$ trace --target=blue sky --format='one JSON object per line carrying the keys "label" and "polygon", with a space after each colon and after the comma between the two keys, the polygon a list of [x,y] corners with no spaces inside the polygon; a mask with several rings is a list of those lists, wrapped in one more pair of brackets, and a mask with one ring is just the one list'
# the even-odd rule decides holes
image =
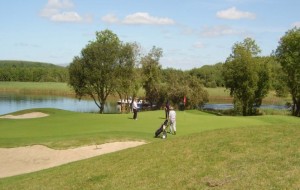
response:
{"label": "blue sky", "polygon": [[163,56],[160,61],[163,68],[173,68],[186,70],[225,61],[230,54],[234,43],[243,41],[247,37],[253,38],[262,50],[262,55],[268,55],[277,48],[278,42],[285,32],[296,26],[300,28],[300,0],[294,0],[174,0],[8,0],[0,0],[0,21],[1,25],[0,36],[0,60],[21,60],[45,62],[61,65],[66,65],[73,61],[74,56],[78,56],[87,43],[95,39],[95,32],[107,29],[112,30],[124,42],[138,42],[142,48],[142,53],[146,55],[153,46],[163,48]]}

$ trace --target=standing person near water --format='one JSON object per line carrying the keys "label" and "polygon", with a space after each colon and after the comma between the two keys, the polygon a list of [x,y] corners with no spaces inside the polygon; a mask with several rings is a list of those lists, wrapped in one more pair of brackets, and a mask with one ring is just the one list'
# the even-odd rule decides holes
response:
{"label": "standing person near water", "polygon": [[137,120],[137,113],[138,109],[137,102],[137,98],[135,98],[132,104],[133,114],[134,112],[133,117],[134,118],[132,119]]}
{"label": "standing person near water", "polygon": [[170,126],[170,130],[171,134],[176,135],[176,113],[173,107],[171,105],[170,107],[169,118]]}
{"label": "standing person near water", "polygon": [[169,113],[170,109],[169,100],[167,100],[165,107],[165,118],[168,119],[169,117]]}

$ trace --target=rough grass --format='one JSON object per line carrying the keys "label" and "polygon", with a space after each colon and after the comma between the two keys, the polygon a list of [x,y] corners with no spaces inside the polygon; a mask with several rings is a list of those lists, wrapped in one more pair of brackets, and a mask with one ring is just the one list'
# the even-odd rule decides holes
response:
{"label": "rough grass", "polygon": [[74,95],[74,93],[71,88],[66,84],[68,83],[50,82],[0,82],[0,92],[20,93],[24,94],[35,95]]}
{"label": "rough grass", "polygon": [[[0,92],[4,93],[17,93],[31,95],[54,95],[67,96],[71,96],[75,97],[75,94],[71,87],[66,83],[58,82],[1,82],[0,80]],[[144,96],[144,91],[141,87],[137,94],[140,98]],[[119,97],[113,95],[108,98],[110,99],[115,99]],[[86,98],[90,98],[88,97],[83,97]]]}
{"label": "rough grass", "polygon": [[300,155],[298,138],[300,134],[299,126],[292,125],[276,126],[243,127],[226,129],[219,129],[192,134],[178,138],[169,138],[165,140],[160,140],[138,147],[73,163],[50,169],[25,175],[0,179],[0,189],[106,189],[185,189],[296,189],[300,187]]}

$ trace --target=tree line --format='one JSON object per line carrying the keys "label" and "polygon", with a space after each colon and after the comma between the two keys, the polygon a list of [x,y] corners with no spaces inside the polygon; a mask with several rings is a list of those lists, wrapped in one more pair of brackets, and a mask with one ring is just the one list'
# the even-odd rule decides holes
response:
{"label": "tree line", "polygon": [[229,90],[233,99],[235,113],[243,115],[255,115],[259,106],[270,90],[275,90],[278,96],[285,96],[289,93],[292,97],[292,114],[300,117],[300,28],[292,28],[280,40],[277,49],[269,56],[260,56],[260,47],[252,38],[246,38],[241,42],[237,42],[233,45],[231,53],[224,62],[184,71],[171,68],[162,69],[160,59],[163,55],[163,49],[154,46],[146,55],[141,55],[140,46],[136,43],[124,43],[110,30],[96,32],[96,39],[90,42],[84,47],[79,55],[75,57],[68,67],[60,67],[49,64],[34,63],[28,64],[24,62],[4,64],[0,61],[0,81],[45,81],[67,82],[74,90],[78,98],[85,96],[90,96],[99,108],[99,112],[103,113],[104,105],[109,95],[118,95],[122,100],[136,97],[140,88],[145,90],[145,99],[155,108],[160,108],[168,99],[173,105],[182,106],[189,109],[197,108],[208,101],[208,94],[204,87],[224,87]]}
{"label": "tree line", "polygon": [[208,101],[208,95],[203,85],[211,87],[223,86],[230,91],[230,95],[234,98],[234,111],[245,116],[250,115],[255,115],[263,100],[267,95],[270,89],[275,89],[278,95],[284,95],[288,91],[292,96],[293,101],[292,106],[292,114],[300,117],[300,28],[293,28],[286,33],[281,39],[278,47],[272,55],[266,57],[260,56],[260,48],[253,39],[247,38],[242,42],[235,43],[232,48],[232,52],[228,57],[224,63],[219,63],[213,66],[205,66],[199,69],[193,69],[189,71],[181,71],[173,69],[162,69],[159,61],[163,54],[162,49],[154,46],[147,55],[140,56],[139,46],[135,43],[124,43],[119,40],[118,36],[108,29],[100,32],[96,32],[96,40],[92,41],[83,48],[80,55],[75,57],[69,68],[70,79],[69,83],[73,88],[79,98],[85,95],[92,97],[102,113],[104,105],[108,96],[115,93],[119,94],[120,98],[136,97],[138,89],[142,87],[145,91],[146,99],[152,104],[162,105],[167,100],[176,105],[183,104],[183,97],[187,102],[187,108],[194,108]]}
{"label": "tree line", "polygon": [[69,67],[69,84],[74,90],[78,98],[85,96],[90,96],[99,108],[99,112],[103,114],[103,109],[109,95],[117,94],[122,99],[134,99],[137,95],[139,90],[143,88],[145,92],[145,97],[142,97],[149,103],[151,108],[158,109],[168,100],[174,105],[180,105],[185,96],[189,101],[185,106],[189,108],[200,105],[208,101],[208,95],[199,79],[182,71],[170,69],[163,71],[159,61],[163,53],[162,49],[154,46],[146,55],[140,55],[140,46],[136,43],[125,43],[121,41],[116,34],[109,30],[105,30],[100,32],[96,32],[96,40],[90,42],[84,47],[79,55],[74,57],[73,61]]}
{"label": "tree line", "polygon": [[3,60],[5,61],[0,61],[0,81],[9,81],[32,82],[67,82],[68,78],[68,71],[65,67],[59,66],[53,64],[36,62],[22,61],[7,61]]}

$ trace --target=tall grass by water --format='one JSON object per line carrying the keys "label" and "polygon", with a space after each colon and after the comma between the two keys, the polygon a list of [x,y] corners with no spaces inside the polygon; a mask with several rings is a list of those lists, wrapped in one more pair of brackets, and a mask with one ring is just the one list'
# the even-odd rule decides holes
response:
{"label": "tall grass by water", "polygon": [[51,82],[0,82],[0,92],[4,92],[17,93],[32,95],[64,95],[68,96],[70,95],[74,95],[74,93],[70,86],[69,87],[67,83]]}
{"label": "tall grass by water", "polygon": [[298,189],[300,185],[300,153],[299,146],[300,126],[299,118],[290,116],[263,116],[241,117],[217,116],[198,111],[177,111],[177,135],[169,135],[166,140],[153,138],[154,133],[163,121],[164,114],[163,110],[157,111],[139,112],[137,121],[131,119],[132,114],[96,114],[80,113],[51,109],[36,109],[23,111],[16,114],[36,111],[41,111],[51,115],[47,117],[35,119],[20,120],[0,119],[0,147],[13,147],[37,144],[41,144],[58,149],[112,141],[135,140],[145,140],[148,144],[122,151],[96,157],[33,173],[0,179],[0,189],[152,189],[287,189]]}
{"label": "tall grass by water", "polygon": [[[205,88],[206,91],[207,89],[209,96],[209,102],[212,103],[231,103],[233,102],[233,98],[230,95],[230,91],[225,88],[221,87],[217,88]],[[270,90],[267,96],[267,97],[264,98],[262,104],[280,105],[284,105],[288,102],[290,102],[292,101],[291,96],[284,97],[280,97],[276,96],[276,92],[274,90]]]}

